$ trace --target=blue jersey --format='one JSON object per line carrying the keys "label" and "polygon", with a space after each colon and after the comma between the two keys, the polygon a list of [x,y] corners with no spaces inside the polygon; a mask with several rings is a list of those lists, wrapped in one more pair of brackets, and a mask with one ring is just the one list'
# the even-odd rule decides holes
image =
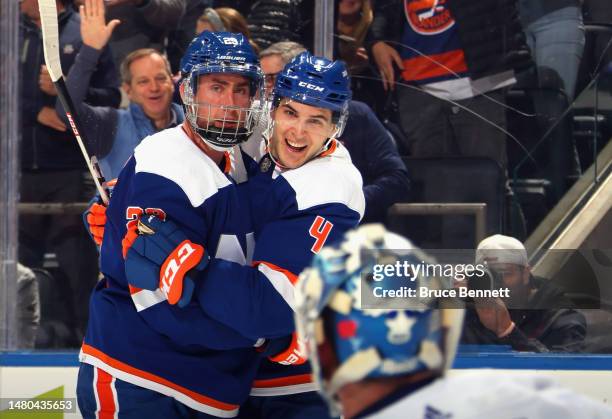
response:
{"label": "blue jersey", "polygon": [[161,291],[142,290],[131,287],[125,274],[122,241],[128,230],[134,226],[140,216],[151,214],[174,221],[193,242],[201,244],[211,254],[241,263],[246,263],[247,232],[251,230],[250,218],[241,213],[248,208],[239,204],[236,184],[247,180],[245,162],[239,148],[225,155],[226,174],[197,147],[180,126],[162,131],[143,140],[121,173],[108,208],[105,235],[101,250],[101,270],[104,276],[95,289],[91,298],[88,329],[80,355],[81,362],[93,365],[124,381],[170,396],[196,410],[220,417],[235,417],[239,406],[248,395],[261,356],[253,348],[255,341],[213,319],[194,303],[184,308],[169,305]]}
{"label": "blue jersey", "polygon": [[[357,226],[365,208],[361,176],[351,162],[348,152],[340,143],[334,141],[329,151],[297,169],[283,170],[277,167],[266,154],[260,161],[259,167],[246,184],[239,187],[239,192],[248,197],[256,241],[252,268],[223,260],[214,259],[203,273],[197,298],[204,311],[214,318],[234,329],[247,338],[276,338],[290,335],[295,329],[293,318],[293,286],[300,272],[311,263],[312,257],[326,244],[340,239],[346,231]],[[257,395],[282,395],[314,390],[309,365],[287,366],[270,362],[266,360],[259,371],[252,394]]]}

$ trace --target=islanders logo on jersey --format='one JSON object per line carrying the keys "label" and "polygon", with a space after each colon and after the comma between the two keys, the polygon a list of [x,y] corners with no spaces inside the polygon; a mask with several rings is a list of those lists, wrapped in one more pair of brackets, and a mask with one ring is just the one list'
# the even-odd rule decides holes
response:
{"label": "islanders logo on jersey", "polygon": [[417,33],[423,35],[435,35],[444,32],[453,26],[455,22],[450,12],[446,6],[447,0],[404,0],[406,18],[411,28]]}

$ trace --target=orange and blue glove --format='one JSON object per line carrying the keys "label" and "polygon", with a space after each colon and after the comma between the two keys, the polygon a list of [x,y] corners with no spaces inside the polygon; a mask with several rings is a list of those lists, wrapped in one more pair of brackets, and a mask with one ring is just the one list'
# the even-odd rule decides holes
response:
{"label": "orange and blue glove", "polygon": [[104,234],[104,230],[106,222],[106,212],[107,206],[100,200],[99,196],[97,196],[90,201],[90,205],[87,210],[83,214],[83,220],[89,234],[98,247],[102,244]]}
{"label": "orange and blue glove", "polygon": [[280,344],[282,344],[284,349],[273,355],[267,356],[270,361],[284,365],[299,365],[304,364],[307,360],[306,351],[304,345],[299,340],[297,335],[294,331],[290,337],[268,341],[268,348],[264,349],[266,353],[274,352],[272,348],[276,347]]}
{"label": "orange and blue glove", "polygon": [[195,287],[192,270],[203,271],[208,263],[209,257],[203,246],[189,240],[180,228],[170,220],[163,221],[154,216],[139,219],[138,228],[139,233],[127,251],[125,263],[125,272],[129,284],[138,288],[150,290],[160,289],[165,295],[171,305],[177,304],[180,308],[188,305],[191,300]]}

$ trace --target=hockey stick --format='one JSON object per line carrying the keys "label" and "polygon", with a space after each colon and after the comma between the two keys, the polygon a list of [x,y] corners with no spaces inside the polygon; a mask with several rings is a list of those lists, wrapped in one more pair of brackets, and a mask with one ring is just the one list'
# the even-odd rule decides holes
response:
{"label": "hockey stick", "polygon": [[59,45],[59,36],[56,0],[38,0],[43,40],[44,57],[47,68],[65,112],[73,132],[101,198],[104,203],[108,205],[109,199],[109,194],[105,179],[100,170],[96,156],[92,154],[91,157],[82,139],[81,132],[84,132],[81,127],[77,112],[67,89],[61,67]]}

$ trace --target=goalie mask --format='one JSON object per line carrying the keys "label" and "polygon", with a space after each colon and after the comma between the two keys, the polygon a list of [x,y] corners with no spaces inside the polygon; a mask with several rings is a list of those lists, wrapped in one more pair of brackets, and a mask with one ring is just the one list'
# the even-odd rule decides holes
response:
{"label": "goalie mask", "polygon": [[[404,238],[386,231],[382,225],[370,224],[349,232],[339,245],[324,248],[314,259],[312,265],[301,274],[296,286],[295,319],[298,335],[304,343],[319,390],[330,407],[333,417],[342,413],[336,395],[344,385],[369,379],[410,375],[423,371],[431,371],[441,375],[452,363],[461,331],[463,311],[455,308],[444,308],[448,302],[433,298],[415,298],[398,309],[385,307],[398,307],[382,300],[376,302],[378,308],[362,308],[362,298],[367,293],[372,293],[374,287],[384,284],[386,280],[373,280],[374,265],[394,265],[398,262],[418,263],[433,263],[430,258]],[[400,280],[407,287],[434,286],[438,283],[435,277],[425,277],[417,273],[414,281]],[[391,281],[398,281],[394,276]]]}
{"label": "goalie mask", "polygon": [[[186,118],[193,129],[207,145],[218,151],[224,151],[248,139],[264,114],[263,87],[263,75],[260,69],[258,58],[244,35],[235,33],[205,31],[196,37],[189,46],[181,62],[182,96]],[[209,99],[214,92],[207,96],[203,91],[199,91],[202,85],[215,79],[215,75],[223,81],[213,89],[221,90],[225,79],[229,78],[232,82],[243,79],[247,81],[240,89],[249,89],[244,92],[240,90],[219,94],[217,100]],[[233,85],[228,86],[234,90]]]}

